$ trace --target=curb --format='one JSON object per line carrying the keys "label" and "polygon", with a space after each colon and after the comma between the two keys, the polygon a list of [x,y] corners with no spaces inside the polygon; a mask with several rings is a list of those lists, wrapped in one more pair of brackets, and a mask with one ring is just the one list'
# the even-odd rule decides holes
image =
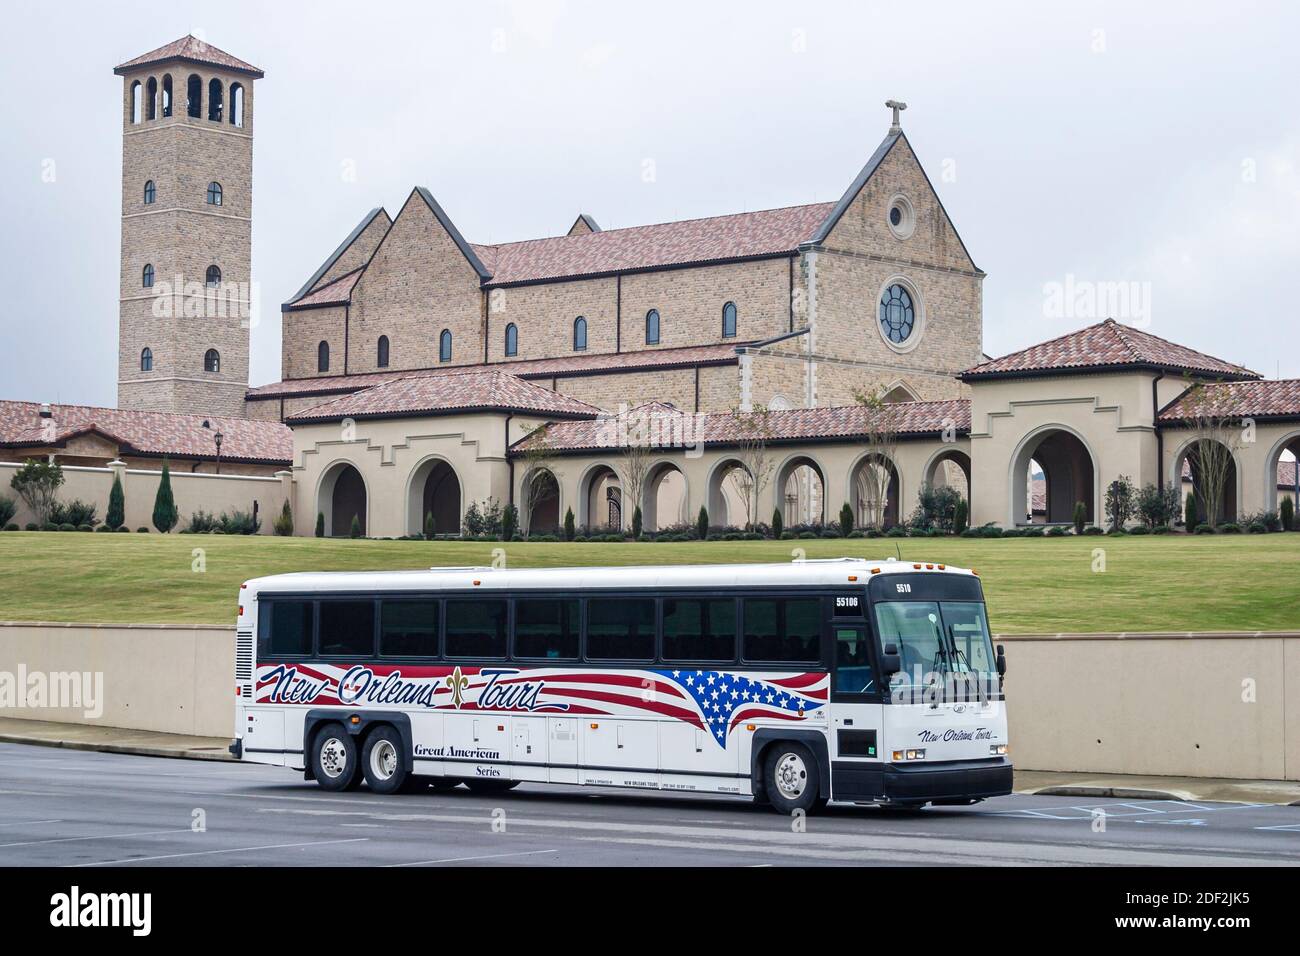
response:
{"label": "curb", "polygon": [[1052,786],[1015,792],[1039,796],[1052,796],[1098,798],[1115,798],[1135,800],[1163,800],[1184,801],[1195,799],[1191,793],[1183,791],[1169,791],[1135,788],[1095,786],[1066,786]]}
{"label": "curb", "polygon": [[0,734],[0,743],[7,743],[84,751],[113,753],[179,759],[228,762],[235,762],[234,758],[224,750],[190,749],[175,749],[107,743],[74,741],[31,737],[8,734]]}

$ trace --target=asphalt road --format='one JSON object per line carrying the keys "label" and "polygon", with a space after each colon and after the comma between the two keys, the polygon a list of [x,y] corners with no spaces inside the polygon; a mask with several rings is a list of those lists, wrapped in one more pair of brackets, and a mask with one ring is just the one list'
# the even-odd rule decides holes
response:
{"label": "asphalt road", "polygon": [[806,832],[794,832],[790,820],[738,798],[524,785],[509,794],[487,797],[463,790],[381,797],[365,791],[327,794],[292,771],[252,765],[177,760],[0,744],[0,864],[81,866],[294,865],[446,866],[869,865],[1294,865],[1300,862],[1300,807],[1225,803],[1011,796],[964,808],[937,808],[897,816],[867,807],[832,808],[807,820]]}

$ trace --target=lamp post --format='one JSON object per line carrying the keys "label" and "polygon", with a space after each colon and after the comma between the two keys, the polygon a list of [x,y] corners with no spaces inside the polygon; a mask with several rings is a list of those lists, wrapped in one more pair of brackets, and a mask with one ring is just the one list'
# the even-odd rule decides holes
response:
{"label": "lamp post", "polygon": [[217,456],[216,469],[216,473],[220,475],[221,450],[222,442],[224,437],[221,431],[217,430],[214,436]]}

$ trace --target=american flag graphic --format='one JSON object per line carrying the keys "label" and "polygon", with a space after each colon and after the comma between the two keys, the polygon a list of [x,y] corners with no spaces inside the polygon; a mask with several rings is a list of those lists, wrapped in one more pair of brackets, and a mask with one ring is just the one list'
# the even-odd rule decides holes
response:
{"label": "american flag graphic", "polygon": [[726,671],[685,669],[655,671],[658,675],[682,688],[698,707],[702,726],[719,745],[725,748],[729,733],[743,721],[763,718],[800,719],[810,712],[824,706],[826,696],[825,675],[815,673],[768,679],[753,677]]}

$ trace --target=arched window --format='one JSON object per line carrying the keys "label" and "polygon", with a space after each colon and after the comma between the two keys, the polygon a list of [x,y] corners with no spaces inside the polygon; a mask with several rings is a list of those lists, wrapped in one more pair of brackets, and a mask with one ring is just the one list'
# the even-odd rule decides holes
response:
{"label": "arched window", "polygon": [[161,112],[162,118],[167,118],[172,116],[172,100],[173,94],[172,79],[169,74],[163,76],[162,87]]}
{"label": "arched window", "polygon": [[573,335],[573,346],[574,350],[585,350],[587,347],[587,322],[584,316],[580,316],[575,319]]}
{"label": "arched window", "polygon": [[517,355],[518,345],[518,332],[517,327],[513,322],[507,325],[505,332],[505,356],[513,356]]}
{"label": "arched window", "polygon": [[735,337],[737,333],[737,310],[734,302],[728,302],[723,306],[722,319],[722,337]]}
{"label": "arched window", "polygon": [[155,203],[156,197],[156,187],[153,180],[150,180],[145,183],[143,193],[143,201],[146,205]]}
{"label": "arched window", "polygon": [[153,288],[155,276],[155,271],[152,264],[146,264],[143,269],[142,274],[142,286],[145,288]]}
{"label": "arched window", "polygon": [[657,309],[651,309],[646,316],[646,334],[645,338],[646,344],[658,344],[660,340],[660,315]]}
{"label": "arched window", "polygon": [[223,118],[224,97],[222,82],[214,77],[209,84],[208,109],[208,120],[215,122],[221,122]]}
{"label": "arched window", "polygon": [[223,201],[223,190],[221,184],[215,181],[210,183],[207,188],[206,200],[209,205],[221,206]]}
{"label": "arched window", "polygon": [[215,265],[210,265],[206,271],[205,282],[208,288],[214,288],[219,286],[222,280],[222,273],[219,267]]}
{"label": "arched window", "polygon": [[318,372],[325,372],[329,371],[330,355],[329,345],[327,341],[321,341],[318,345],[317,355],[318,361]]}
{"label": "arched window", "polygon": [[445,329],[440,333],[439,346],[439,360],[443,362],[451,361],[452,357],[452,334],[449,330]]}
{"label": "arched window", "polygon": [[229,116],[231,125],[241,128],[244,126],[244,89],[240,83],[233,83],[230,88],[230,101]]}
{"label": "arched window", "polygon": [[218,351],[214,349],[210,349],[205,352],[204,359],[204,372],[215,373],[220,372],[220,360]]}
{"label": "arched window", "polygon": [[151,77],[148,81],[146,89],[147,100],[146,107],[146,116],[148,120],[154,120],[156,117],[158,85],[156,78]]}
{"label": "arched window", "polygon": [[141,351],[140,362],[140,371],[152,371],[153,365],[153,356],[151,348],[146,347]]}
{"label": "arched window", "polygon": [[202,82],[198,74],[191,74],[187,81],[186,94],[186,107],[187,115],[194,118],[201,118],[201,106]]}
{"label": "arched window", "polygon": [[142,87],[139,81],[134,81],[130,88],[130,99],[131,123],[136,124],[140,123],[142,114]]}
{"label": "arched window", "polygon": [[380,336],[377,345],[377,367],[383,368],[389,366],[389,340],[387,336]]}

